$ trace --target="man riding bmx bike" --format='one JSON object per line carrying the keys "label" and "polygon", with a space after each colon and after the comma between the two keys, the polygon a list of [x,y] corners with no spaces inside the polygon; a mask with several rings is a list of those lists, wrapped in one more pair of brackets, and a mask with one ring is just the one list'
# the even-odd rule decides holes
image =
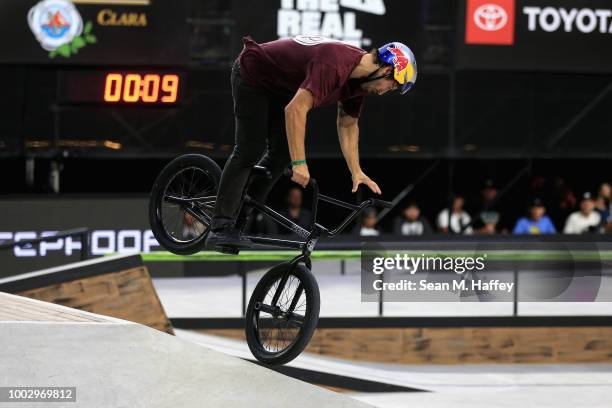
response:
{"label": "man riding bmx bike", "polygon": [[361,170],[358,152],[358,121],[365,95],[380,95],[396,89],[403,95],[415,84],[417,73],[416,61],[410,48],[399,42],[389,43],[369,52],[337,41],[321,37],[299,36],[260,44],[247,37],[243,39],[244,47],[232,67],[231,80],[236,128],[234,150],[226,163],[222,174],[206,246],[212,249],[219,247],[251,247],[251,241],[240,233],[249,218],[246,211],[241,212],[243,191],[253,167],[257,164],[268,169],[273,177],[255,179],[248,191],[252,199],[262,202],[287,166],[292,165],[292,180],[303,187],[308,185],[310,178],[305,152],[305,134],[307,114],[311,109],[334,103],[338,105],[337,128],[341,149],[352,177],[352,193],[363,183],[375,193],[381,194],[380,187]]}

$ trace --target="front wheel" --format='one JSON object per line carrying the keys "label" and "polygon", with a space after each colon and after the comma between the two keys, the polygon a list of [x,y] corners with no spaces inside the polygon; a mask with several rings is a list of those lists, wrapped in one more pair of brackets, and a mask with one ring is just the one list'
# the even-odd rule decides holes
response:
{"label": "front wheel", "polygon": [[320,302],[319,289],[316,280],[308,268],[303,263],[293,264],[286,262],[273,268],[264,275],[258,283],[250,299],[246,315],[246,337],[249,348],[256,359],[267,365],[282,365],[294,359],[305,349],[313,334],[319,318]]}

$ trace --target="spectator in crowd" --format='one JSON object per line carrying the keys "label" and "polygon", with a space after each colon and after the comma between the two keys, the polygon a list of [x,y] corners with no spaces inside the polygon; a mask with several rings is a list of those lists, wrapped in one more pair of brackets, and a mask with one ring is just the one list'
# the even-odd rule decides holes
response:
{"label": "spectator in crowd", "polygon": [[377,212],[375,208],[369,207],[364,210],[360,226],[359,224],[356,229],[357,234],[361,236],[376,236],[380,235],[380,232],[376,225]]}
{"label": "spectator in crowd", "polygon": [[479,215],[480,220],[481,224],[479,228],[475,229],[475,233],[485,235],[492,235],[497,233],[498,225],[500,217],[499,212],[495,211],[482,211]]}
{"label": "spectator in crowd", "polygon": [[546,208],[542,200],[538,198],[536,198],[529,204],[529,215],[518,219],[513,231],[514,234],[553,234],[557,232],[550,218],[546,214]]}
{"label": "spectator in crowd", "polygon": [[605,182],[600,185],[597,197],[595,201],[595,209],[600,215],[601,219],[602,227],[606,228],[610,222],[611,210],[611,200],[612,190],[610,184]]}
{"label": "spectator in crowd", "polygon": [[415,202],[410,202],[407,207],[403,209],[402,215],[397,218],[394,223],[394,228],[393,230],[394,234],[405,235],[427,235],[432,233],[432,229],[428,221],[420,214],[420,209]]}
{"label": "spectator in crowd", "polygon": [[559,176],[552,179],[548,179],[539,175],[532,180],[531,191],[531,196],[541,197],[546,205],[547,213],[556,225],[562,225],[576,205],[576,198],[574,194],[567,184],[564,178]]}
{"label": "spectator in crowd", "polygon": [[569,234],[580,234],[588,232],[597,232],[601,222],[601,216],[595,209],[594,201],[591,193],[587,192],[582,195],[580,203],[580,210],[572,213],[568,218],[565,224],[564,233]]}
{"label": "spectator in crowd", "polygon": [[308,209],[302,208],[303,198],[302,190],[298,187],[293,187],[288,192],[286,200],[288,207],[280,211],[280,214],[304,228],[309,229],[312,222],[312,214]]}
{"label": "spectator in crowd", "polygon": [[603,182],[600,186],[598,192],[598,198],[600,198],[604,199],[607,205],[609,210],[612,210],[611,206],[612,196],[612,186],[607,182]]}
{"label": "spectator in crowd", "polygon": [[197,220],[189,213],[186,210],[183,214],[183,224],[182,235],[181,239],[194,239],[202,235],[206,229],[206,226],[205,226]]}
{"label": "spectator in crowd", "polygon": [[444,233],[448,233],[451,232],[455,234],[471,234],[473,231],[471,224],[471,217],[464,209],[465,200],[462,196],[456,195],[453,199],[451,209],[445,208],[438,214],[437,221],[437,226],[440,231]]}
{"label": "spectator in crowd", "polygon": [[496,202],[498,191],[492,179],[486,179],[483,187],[480,192],[480,196],[475,201],[477,205],[473,208],[472,214],[477,214],[472,224],[472,226],[476,233],[483,234],[495,234],[498,228],[498,224],[501,216]]}

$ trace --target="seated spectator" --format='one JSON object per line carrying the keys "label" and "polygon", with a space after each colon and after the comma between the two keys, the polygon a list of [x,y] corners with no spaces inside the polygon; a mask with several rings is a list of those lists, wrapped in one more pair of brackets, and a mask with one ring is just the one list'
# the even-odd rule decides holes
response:
{"label": "seated spectator", "polygon": [[539,176],[532,181],[531,197],[540,197],[546,205],[547,214],[556,225],[562,225],[576,205],[577,201],[573,192],[567,184],[564,178],[559,176],[551,179]]}
{"label": "seated spectator", "polygon": [[463,196],[458,195],[453,198],[451,211],[447,208],[440,212],[437,218],[437,225],[439,230],[444,233],[451,232],[455,234],[470,234],[474,231],[471,226],[471,216],[463,209],[465,202]]}
{"label": "seated spectator", "polygon": [[569,234],[580,234],[588,232],[597,232],[601,222],[601,216],[595,209],[594,201],[591,193],[586,192],[583,195],[580,202],[580,210],[572,213],[568,218],[565,224],[564,233]]}
{"label": "seated spectator", "polygon": [[497,228],[499,222],[500,216],[499,212],[495,211],[481,211],[479,217],[481,222],[481,226],[477,229],[476,229],[475,233],[479,234],[490,235],[498,233]]}
{"label": "seated spectator", "polygon": [[612,212],[611,201],[612,190],[609,183],[604,182],[600,186],[597,197],[595,201],[595,210],[600,214],[601,218],[602,226],[604,226],[610,222],[611,210]]}
{"label": "seated spectator", "polygon": [[542,200],[536,198],[530,203],[528,216],[519,218],[514,228],[513,233],[516,234],[553,234],[557,232],[550,218],[546,214],[546,208]]}
{"label": "seated spectator", "polygon": [[183,222],[182,239],[188,240],[198,238],[205,231],[207,227],[196,219],[189,213],[186,210],[183,214]]}
{"label": "seated spectator", "polygon": [[604,198],[598,197],[594,202],[595,211],[600,215],[600,226],[602,230],[607,228],[610,221],[610,213],[607,207]]}
{"label": "seated spectator", "polygon": [[[309,229],[312,222],[312,213],[307,209],[302,207],[303,197],[302,190],[298,187],[293,187],[288,192],[286,201],[287,203],[287,207],[279,212],[280,214],[304,228]],[[292,233],[286,229],[282,228],[283,232]]]}
{"label": "seated spectator", "polygon": [[358,225],[355,231],[361,236],[376,236],[380,235],[380,232],[376,226],[376,222],[377,212],[375,208],[369,207],[364,210],[361,222],[361,225]]}
{"label": "seated spectator", "polygon": [[401,216],[397,217],[394,223],[394,227],[393,231],[395,234],[406,235],[425,235],[433,233],[429,223],[420,213],[420,209],[415,202],[411,202],[403,211]]}
{"label": "seated spectator", "polygon": [[501,217],[497,202],[498,191],[493,179],[486,179],[478,197],[473,200],[474,206],[470,212],[476,216],[472,224],[473,229],[479,233],[489,234],[497,232],[497,226]]}
{"label": "seated spectator", "polygon": [[612,186],[607,182],[603,182],[600,186],[598,192],[598,198],[600,198],[604,199],[608,207],[608,209],[612,211],[612,203],[611,205],[612,197]]}

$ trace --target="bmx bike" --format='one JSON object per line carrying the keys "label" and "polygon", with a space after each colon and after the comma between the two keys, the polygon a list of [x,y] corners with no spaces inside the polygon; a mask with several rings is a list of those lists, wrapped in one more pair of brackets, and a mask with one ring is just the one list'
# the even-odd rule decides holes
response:
{"label": "bmx bike", "polygon": [[[297,357],[305,348],[312,337],[318,321],[320,305],[319,287],[311,270],[310,256],[319,239],[337,236],[368,206],[390,207],[391,203],[373,198],[368,199],[356,206],[319,193],[317,182],[311,178],[309,184],[313,192],[312,203],[312,222],[307,230],[267,206],[252,199],[248,194],[249,185],[257,177],[271,177],[270,171],[262,167],[254,166],[243,194],[243,212],[249,206],[259,211],[284,227],[294,232],[302,241],[256,236],[247,236],[256,245],[298,249],[302,252],[290,260],[273,267],[258,282],[250,298],[246,312],[246,338],[249,348],[256,359],[267,365],[282,365]],[[149,219],[153,233],[160,245],[175,254],[190,255],[203,249],[213,213],[222,169],[205,155],[187,154],[172,160],[159,174],[152,188],[149,205]],[[331,230],[317,223],[317,208],[320,200],[351,210],[350,214],[335,228]],[[216,247],[222,252],[237,254],[239,249],[231,247]],[[287,168],[286,175],[291,176],[291,170]]]}

